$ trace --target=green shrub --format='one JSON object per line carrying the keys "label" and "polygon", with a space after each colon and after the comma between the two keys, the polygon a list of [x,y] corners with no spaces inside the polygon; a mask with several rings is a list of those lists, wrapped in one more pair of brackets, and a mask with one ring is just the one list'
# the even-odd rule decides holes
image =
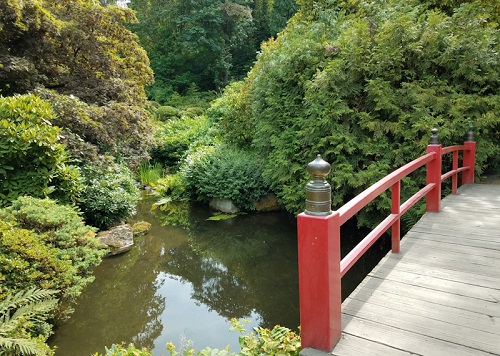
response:
{"label": "green shrub", "polygon": [[197,106],[192,106],[185,108],[182,112],[183,115],[193,117],[200,116],[204,114],[206,110],[205,108]]}
{"label": "green shrub", "polygon": [[203,201],[208,201],[215,198],[227,199],[231,199],[237,207],[243,210],[254,210],[252,201],[258,199],[270,191],[268,186],[262,175],[262,164],[256,155],[249,152],[241,151],[225,147],[219,144],[215,147],[202,148],[194,152],[186,158],[182,171],[189,189],[196,199]]}
{"label": "green shrub", "polygon": [[177,108],[170,106],[160,106],[157,110],[156,108],[155,115],[156,119],[162,121],[166,121],[177,118],[180,116],[180,112]]}
{"label": "green shrub", "polygon": [[0,97],[0,206],[4,205],[22,195],[29,195],[37,197],[43,197],[49,195],[64,202],[75,202],[82,188],[79,171],[76,167],[68,165],[70,157],[61,141],[61,129],[51,124],[55,116],[49,103],[42,101],[39,97],[32,95],[18,95],[11,97]]}
{"label": "green shrub", "polygon": [[161,163],[164,167],[168,167],[170,172],[175,172],[181,160],[185,157],[189,147],[201,143],[207,144],[213,140],[210,130],[210,125],[205,117],[194,117],[183,116],[183,117],[171,120],[160,124],[155,136],[158,145],[151,150],[152,161]]}
{"label": "green shrub", "polygon": [[20,197],[7,208],[0,210],[0,297],[4,296],[10,290],[27,289],[33,287],[59,290],[61,298],[71,301],[80,294],[84,286],[93,280],[91,268],[99,264],[103,255],[107,253],[95,237],[95,229],[85,225],[77,212],[71,206],[59,205],[54,201],[49,199],[38,199],[30,197]]}
{"label": "green shrub", "polygon": [[82,167],[82,172],[84,179],[85,188],[83,190],[79,205],[84,215],[87,224],[101,228],[107,228],[126,219],[134,214],[139,197],[139,192],[132,177],[131,171],[123,164],[101,162],[92,164],[88,163]]}

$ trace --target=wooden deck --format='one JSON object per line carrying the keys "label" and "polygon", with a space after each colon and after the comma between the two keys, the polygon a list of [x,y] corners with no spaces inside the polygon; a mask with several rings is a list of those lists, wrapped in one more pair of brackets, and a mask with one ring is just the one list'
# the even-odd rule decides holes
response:
{"label": "wooden deck", "polygon": [[[457,195],[446,197],[442,202],[442,211],[438,213],[427,213],[402,240],[400,254],[387,254],[342,305],[343,323],[343,337],[331,354],[340,356],[349,355],[389,356],[396,355],[444,355],[463,356],[500,355],[500,185],[487,185],[475,184],[460,188]],[[303,350],[304,355],[327,355],[316,350]]]}

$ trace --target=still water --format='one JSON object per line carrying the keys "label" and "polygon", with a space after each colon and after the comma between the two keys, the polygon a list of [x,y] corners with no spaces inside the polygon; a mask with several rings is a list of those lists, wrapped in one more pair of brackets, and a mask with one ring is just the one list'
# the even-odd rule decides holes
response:
{"label": "still water", "polygon": [[[231,318],[250,321],[246,328],[249,332],[253,326],[272,327],[279,324],[297,331],[299,318],[296,218],[285,213],[250,214],[223,221],[208,221],[212,213],[205,207],[185,205],[170,214],[162,212],[150,212],[151,201],[144,200],[138,207],[138,213],[131,222],[148,221],[153,225],[146,236],[135,238],[135,248],[122,255],[105,259],[95,270],[95,281],[86,288],[69,320],[55,330],[55,335],[49,340],[51,346],[57,345],[56,356],[89,356],[95,352],[104,353],[106,346],[121,342],[130,343],[153,350],[156,356],[168,354],[164,345],[171,341],[179,348],[190,340],[196,350],[208,347],[221,349],[230,344],[230,350],[239,351],[238,334],[229,330]],[[346,297],[389,249],[390,240],[386,237],[376,242],[367,253],[342,279],[342,296]],[[355,225],[342,226],[342,256],[351,250],[365,234],[357,230]],[[165,222],[181,224],[169,227]]]}
{"label": "still water", "polygon": [[165,343],[172,341],[177,347],[191,340],[196,350],[206,347],[223,348],[230,344],[231,351],[239,351],[238,334],[229,330],[229,318],[248,319],[247,330],[254,326],[271,327],[279,323],[296,331],[299,323],[296,226],[295,218],[283,213],[250,214],[223,221],[207,221],[212,212],[202,207],[185,207],[178,212],[183,227],[166,226],[161,222],[172,218],[164,213],[149,213],[150,202],[144,201],[138,208],[138,213],[131,222],[145,220],[153,225],[146,236],[136,238],[134,249],[120,256],[104,259],[102,264],[95,269],[95,281],[86,288],[69,320],[57,328],[49,344],[57,346],[56,356],[88,356],[95,352],[104,353],[104,347],[122,341],[153,350],[155,355],[166,355]]}

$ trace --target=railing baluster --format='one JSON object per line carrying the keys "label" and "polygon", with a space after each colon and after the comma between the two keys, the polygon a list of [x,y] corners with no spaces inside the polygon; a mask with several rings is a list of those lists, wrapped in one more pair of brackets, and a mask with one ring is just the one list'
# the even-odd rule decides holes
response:
{"label": "railing baluster", "polygon": [[430,143],[427,147],[427,153],[435,153],[434,159],[427,164],[426,175],[426,184],[430,184],[435,183],[434,188],[427,194],[426,199],[426,212],[439,212],[440,208],[441,194],[441,184],[442,162],[442,147],[439,143],[438,134],[437,136],[438,131],[435,127],[432,131]]}
{"label": "railing baluster", "polygon": [[[391,209],[391,213],[399,215],[400,213],[400,205],[401,207],[400,199],[401,185],[401,181],[397,181],[396,183],[392,185],[391,190],[391,198],[392,204]],[[400,221],[400,217],[394,222],[391,228],[391,244],[393,253],[399,253],[400,249],[400,228],[401,224]]]}
{"label": "railing baluster", "polygon": [[474,140],[474,126],[470,123],[466,143],[465,141],[464,146],[468,149],[463,151],[463,166],[470,168],[462,174],[462,184],[474,184],[475,166],[476,144]]}
{"label": "railing baluster", "polygon": [[[458,151],[454,151],[453,153],[452,166],[452,170],[455,171],[458,169]],[[452,194],[455,195],[457,194],[457,183],[458,179],[457,174],[453,174],[452,177]]]}

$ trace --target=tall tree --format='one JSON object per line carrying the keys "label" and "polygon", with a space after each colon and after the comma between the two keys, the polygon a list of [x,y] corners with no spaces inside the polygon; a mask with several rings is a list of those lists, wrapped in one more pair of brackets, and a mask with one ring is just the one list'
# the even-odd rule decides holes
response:
{"label": "tall tree", "polygon": [[[130,27],[139,35],[142,44],[150,56],[156,82],[150,93],[150,97],[162,103],[174,91],[182,93],[194,83],[200,90],[216,90],[225,86],[229,81],[242,78],[248,71],[255,58],[260,42],[276,33],[271,32],[285,24],[287,19],[297,8],[292,0],[187,0],[183,1],[175,0],[164,1],[160,0],[132,0],[128,5],[136,11],[140,22]],[[279,10],[279,15],[272,17],[273,5]]]}
{"label": "tall tree", "polygon": [[[153,78],[146,52],[139,46],[137,36],[125,28],[125,24],[137,21],[133,11],[113,5],[105,7],[101,6],[98,1],[69,0],[62,3],[56,0],[25,1],[19,0],[1,0],[0,5],[0,90],[2,95],[23,94],[38,88],[51,89],[61,95],[76,97],[85,103],[102,109],[104,116],[100,122],[106,125],[108,115],[115,115],[117,110],[105,110],[106,107],[119,107],[121,124],[114,128],[117,132],[128,131],[142,136],[135,147],[127,147],[139,155],[144,155],[146,147],[139,142],[149,143],[148,114],[143,108],[146,98],[144,86],[151,83]],[[70,128],[72,132],[85,138],[86,132],[81,132],[75,124]],[[64,117],[65,113],[55,108],[58,115]],[[64,120],[60,123],[64,126]]]}

